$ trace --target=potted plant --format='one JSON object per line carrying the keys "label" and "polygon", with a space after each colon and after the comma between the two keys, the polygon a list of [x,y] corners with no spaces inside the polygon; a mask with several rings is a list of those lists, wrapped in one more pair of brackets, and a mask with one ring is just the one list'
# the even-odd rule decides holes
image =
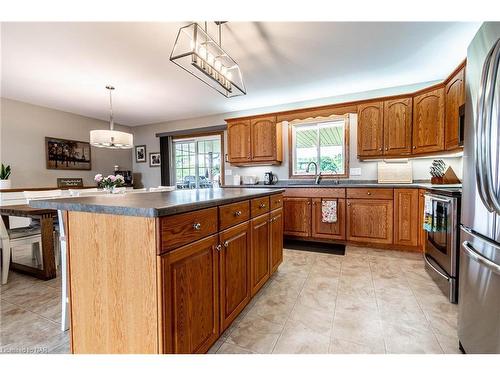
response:
{"label": "potted plant", "polygon": [[107,192],[111,193],[115,193],[119,192],[115,189],[124,185],[124,177],[121,175],[108,175],[107,177],[103,177],[102,174],[96,174],[94,179],[97,183],[98,187],[105,190]]}
{"label": "potted plant", "polygon": [[10,165],[5,166],[2,162],[0,172],[0,189],[10,189],[11,187],[11,180],[8,180],[9,177],[11,173],[11,169]]}

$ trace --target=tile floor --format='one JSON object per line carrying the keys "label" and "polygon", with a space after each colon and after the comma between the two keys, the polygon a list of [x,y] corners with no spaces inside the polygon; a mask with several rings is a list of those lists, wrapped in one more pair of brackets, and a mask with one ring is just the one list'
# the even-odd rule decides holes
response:
{"label": "tile floor", "polygon": [[[346,255],[342,256],[292,250],[285,250],[283,263],[277,272],[213,346],[209,353],[458,353],[457,324],[457,306],[450,304],[425,271],[421,255],[417,254],[352,247],[347,247]],[[44,282],[11,272],[9,283],[0,289],[0,352],[10,352],[21,349],[47,353],[65,353],[69,351],[68,335],[59,330],[59,279]]]}

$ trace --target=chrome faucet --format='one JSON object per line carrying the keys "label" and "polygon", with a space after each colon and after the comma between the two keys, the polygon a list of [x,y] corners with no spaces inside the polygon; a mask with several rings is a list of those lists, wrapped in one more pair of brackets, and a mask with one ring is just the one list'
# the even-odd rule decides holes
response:
{"label": "chrome faucet", "polygon": [[321,179],[321,172],[320,170],[318,174],[318,165],[316,162],[313,161],[309,162],[306,169],[306,173],[308,173],[310,172],[310,168],[311,164],[314,165],[315,169],[315,184],[319,184]]}

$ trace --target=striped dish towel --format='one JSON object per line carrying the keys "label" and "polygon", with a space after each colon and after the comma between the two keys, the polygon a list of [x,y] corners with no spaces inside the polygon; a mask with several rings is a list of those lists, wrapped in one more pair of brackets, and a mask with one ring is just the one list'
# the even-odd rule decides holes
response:
{"label": "striped dish towel", "polygon": [[325,223],[336,223],[337,221],[337,200],[322,200],[322,222]]}

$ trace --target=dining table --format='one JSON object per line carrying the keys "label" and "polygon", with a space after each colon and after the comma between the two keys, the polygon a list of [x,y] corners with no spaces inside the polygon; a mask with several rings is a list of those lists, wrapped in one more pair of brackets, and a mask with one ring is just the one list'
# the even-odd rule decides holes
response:
{"label": "dining table", "polygon": [[0,214],[4,222],[7,229],[9,229],[9,216],[32,218],[39,220],[40,224],[42,244],[42,268],[37,268],[26,265],[13,262],[11,264],[11,269],[45,280],[56,278],[56,266],[54,250],[54,239],[53,235],[54,229],[54,220],[57,216],[57,210],[37,208],[32,207],[27,204],[20,204],[18,205],[12,205],[0,206]]}

